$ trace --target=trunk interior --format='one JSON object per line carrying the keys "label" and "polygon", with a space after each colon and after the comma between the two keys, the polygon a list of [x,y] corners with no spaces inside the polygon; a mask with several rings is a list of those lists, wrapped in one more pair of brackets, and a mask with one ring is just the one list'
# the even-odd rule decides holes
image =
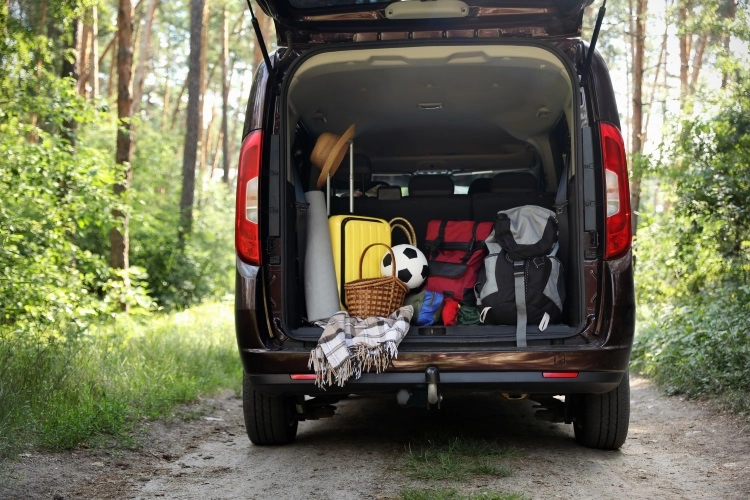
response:
{"label": "trunk interior", "polygon": [[[286,75],[279,110],[283,129],[281,163],[287,182],[287,213],[282,218],[286,284],[282,304],[284,328],[293,339],[312,344],[318,340],[323,328],[306,323],[304,288],[297,263],[296,220],[292,179],[297,174],[308,190],[313,190],[320,171],[310,163],[310,154],[318,136],[325,131],[341,135],[351,124],[357,125],[354,137],[354,188],[364,193],[377,184],[389,186],[375,195],[354,197],[354,214],[389,219],[400,216],[410,220],[416,232],[419,246],[423,251],[427,222],[434,219],[492,221],[497,211],[531,203],[552,209],[564,167],[568,161],[567,209],[557,217],[565,217],[566,234],[561,235],[559,257],[563,265],[566,293],[562,321],[541,332],[535,324],[528,327],[528,345],[581,344],[586,314],[582,222],[582,191],[576,166],[582,164],[578,135],[569,132],[580,129],[578,81],[564,55],[539,44],[461,44],[410,46],[347,46],[346,50],[318,50],[296,62]],[[413,325],[401,347],[407,349],[474,349],[479,345],[514,346],[516,324],[418,327]],[[349,213],[349,156],[331,179],[330,215]],[[429,180],[449,178],[453,186],[437,188]],[[418,194],[417,187],[427,178],[429,189]],[[401,243],[399,232],[393,232],[393,244]]]}

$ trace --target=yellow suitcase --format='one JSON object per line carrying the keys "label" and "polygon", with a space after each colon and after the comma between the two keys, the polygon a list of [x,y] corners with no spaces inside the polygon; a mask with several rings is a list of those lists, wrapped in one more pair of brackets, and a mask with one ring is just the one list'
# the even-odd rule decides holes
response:
{"label": "yellow suitcase", "polygon": [[[346,298],[344,294],[344,284],[359,279],[359,264],[362,253],[369,244],[377,242],[391,246],[391,229],[387,220],[351,214],[337,215],[329,217],[329,224],[337,285],[342,308],[346,310]],[[381,258],[386,251],[382,246],[369,250],[363,262],[361,278],[367,278],[380,277]]]}

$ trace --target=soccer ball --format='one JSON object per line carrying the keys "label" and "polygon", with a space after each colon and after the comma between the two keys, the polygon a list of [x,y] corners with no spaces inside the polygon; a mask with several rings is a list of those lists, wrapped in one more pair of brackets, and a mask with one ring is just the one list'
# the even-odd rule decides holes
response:
{"label": "soccer ball", "polygon": [[[402,281],[411,289],[417,288],[422,285],[428,274],[428,262],[425,256],[419,249],[414,246],[406,244],[400,244],[392,248],[396,263],[396,276]],[[381,261],[381,272],[383,276],[392,276],[392,260],[390,252],[386,252]]]}

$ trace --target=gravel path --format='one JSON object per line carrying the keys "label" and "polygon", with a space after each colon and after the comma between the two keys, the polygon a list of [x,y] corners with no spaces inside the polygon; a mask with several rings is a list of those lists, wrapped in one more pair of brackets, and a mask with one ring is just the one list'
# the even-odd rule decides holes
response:
{"label": "gravel path", "polygon": [[[750,499],[750,422],[718,413],[703,404],[665,397],[647,380],[631,378],[632,410],[629,438],[619,452],[606,452],[576,446],[571,425],[547,423],[534,418],[531,401],[509,402],[487,395],[447,397],[440,412],[398,408],[394,398],[351,398],[341,403],[335,418],[301,423],[296,444],[284,447],[254,447],[248,440],[243,427],[241,400],[230,394],[201,401],[202,419],[169,425],[150,424],[146,447],[136,452],[112,452],[82,449],[71,452],[48,454],[30,450],[11,465],[14,478],[0,486],[0,498],[78,499],[83,498],[249,499],[266,500],[295,499],[397,499],[404,486],[427,487],[452,486],[467,494],[485,489],[524,493],[534,499],[700,499]],[[514,472],[507,478],[478,477],[464,482],[420,482],[407,479],[398,468],[410,440],[415,436],[436,433],[493,439],[518,451],[508,463]]]}

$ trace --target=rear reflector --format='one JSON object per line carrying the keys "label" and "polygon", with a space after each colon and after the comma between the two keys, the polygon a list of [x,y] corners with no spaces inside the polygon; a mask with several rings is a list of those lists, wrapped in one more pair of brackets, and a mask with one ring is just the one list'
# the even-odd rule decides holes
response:
{"label": "rear reflector", "polygon": [[543,372],[543,378],[577,378],[579,374],[578,372]]}
{"label": "rear reflector", "polygon": [[259,179],[263,133],[259,129],[250,133],[245,139],[241,147],[237,185],[236,208],[235,246],[237,253],[241,260],[252,265],[260,265],[260,241],[258,220],[259,208]]}
{"label": "rear reflector", "polygon": [[313,380],[313,382],[316,378],[316,374],[290,374],[290,378],[293,380]]}
{"label": "rear reflector", "polygon": [[630,198],[627,167],[623,138],[618,128],[611,124],[602,122],[600,126],[601,145],[605,172],[607,217],[606,221],[605,254],[605,259],[613,259],[621,256],[630,249],[632,238]]}

